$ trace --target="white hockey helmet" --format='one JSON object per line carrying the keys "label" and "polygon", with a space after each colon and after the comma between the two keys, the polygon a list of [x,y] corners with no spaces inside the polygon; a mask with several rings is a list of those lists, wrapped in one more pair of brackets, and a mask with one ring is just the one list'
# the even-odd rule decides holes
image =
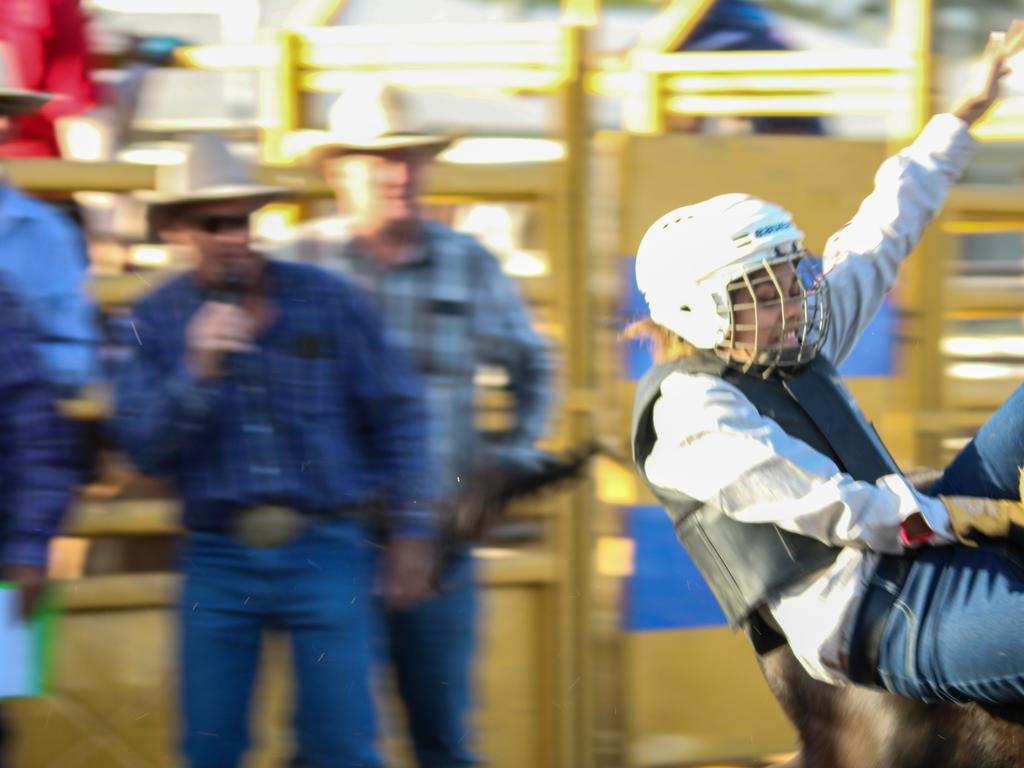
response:
{"label": "white hockey helmet", "polygon": [[[766,375],[776,368],[792,368],[809,362],[819,350],[827,332],[829,309],[827,286],[821,278],[820,259],[813,258],[802,248],[803,232],[797,228],[790,213],[779,206],[744,194],[732,193],[714,197],[700,203],[670,211],[651,225],[639,245],[636,262],[637,284],[647,300],[652,320],[700,349],[712,349],[724,359],[747,370],[756,367]],[[737,313],[747,310],[751,318],[760,316],[758,309],[770,304],[780,305],[777,328],[758,328],[757,323],[737,324]],[[767,282],[775,288],[767,291],[758,287]],[[784,290],[781,279],[793,284]],[[792,271],[798,279],[785,278]]]}

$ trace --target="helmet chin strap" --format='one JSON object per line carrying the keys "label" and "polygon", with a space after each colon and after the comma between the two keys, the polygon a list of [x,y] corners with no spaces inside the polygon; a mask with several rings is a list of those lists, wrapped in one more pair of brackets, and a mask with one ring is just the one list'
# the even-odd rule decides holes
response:
{"label": "helmet chin strap", "polygon": [[764,350],[756,357],[748,356],[736,357],[736,349],[716,347],[715,352],[727,365],[745,374],[756,375],[765,379],[769,378],[774,374],[784,375],[793,374],[810,364],[817,355],[817,350],[810,354],[805,353],[801,355],[798,347],[779,351],[769,350]]}

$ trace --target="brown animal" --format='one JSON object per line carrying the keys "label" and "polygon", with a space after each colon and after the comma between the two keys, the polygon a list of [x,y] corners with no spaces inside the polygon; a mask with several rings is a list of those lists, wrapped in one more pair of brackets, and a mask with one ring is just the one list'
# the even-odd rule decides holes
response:
{"label": "brown animal", "polygon": [[1021,768],[1024,764],[1024,706],[988,708],[977,705],[927,704],[885,692],[852,686],[841,688],[816,681],[805,672],[786,645],[758,657],[766,681],[801,737],[802,748],[798,755],[780,768]]}

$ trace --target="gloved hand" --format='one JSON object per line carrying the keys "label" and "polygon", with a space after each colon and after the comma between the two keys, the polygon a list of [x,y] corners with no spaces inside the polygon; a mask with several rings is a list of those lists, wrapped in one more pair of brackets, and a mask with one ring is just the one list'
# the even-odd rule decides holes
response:
{"label": "gloved hand", "polygon": [[1007,539],[1020,546],[1024,546],[1024,504],[1018,501],[959,496],[938,496],[948,511],[954,532],[961,542],[970,546],[977,546],[980,537],[999,539]]}
{"label": "gloved hand", "polygon": [[46,586],[46,571],[44,567],[11,564],[4,567],[3,572],[3,579],[14,583],[21,593],[21,616],[26,619],[30,618],[39,603]]}
{"label": "gloved hand", "polygon": [[1011,71],[1006,62],[1018,54],[1024,47],[1024,20],[1014,20],[1006,32],[993,32],[981,57],[981,61],[975,75],[956,105],[950,111],[969,125],[977,123],[999,99],[1004,89],[1001,82]]}

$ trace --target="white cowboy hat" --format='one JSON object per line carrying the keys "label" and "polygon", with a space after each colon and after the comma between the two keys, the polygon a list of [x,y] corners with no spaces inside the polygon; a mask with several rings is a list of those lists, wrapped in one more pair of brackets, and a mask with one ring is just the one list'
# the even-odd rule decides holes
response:
{"label": "white cowboy hat", "polygon": [[150,206],[166,206],[227,200],[252,199],[254,209],[292,193],[288,188],[257,184],[246,166],[231,153],[224,141],[214,136],[202,134],[191,138],[182,163],[156,166],[155,189],[135,192],[137,198]]}
{"label": "white cowboy hat", "polygon": [[315,159],[337,154],[360,153],[378,153],[405,150],[415,150],[433,156],[454,142],[454,137],[419,133],[410,128],[408,105],[399,93],[373,77],[366,80],[348,87],[339,97],[329,110],[327,131],[311,144],[310,155]]}
{"label": "white cowboy hat", "polygon": [[15,116],[31,112],[41,107],[56,96],[55,94],[29,90],[18,86],[23,83],[14,50],[6,43],[0,42],[0,115]]}

